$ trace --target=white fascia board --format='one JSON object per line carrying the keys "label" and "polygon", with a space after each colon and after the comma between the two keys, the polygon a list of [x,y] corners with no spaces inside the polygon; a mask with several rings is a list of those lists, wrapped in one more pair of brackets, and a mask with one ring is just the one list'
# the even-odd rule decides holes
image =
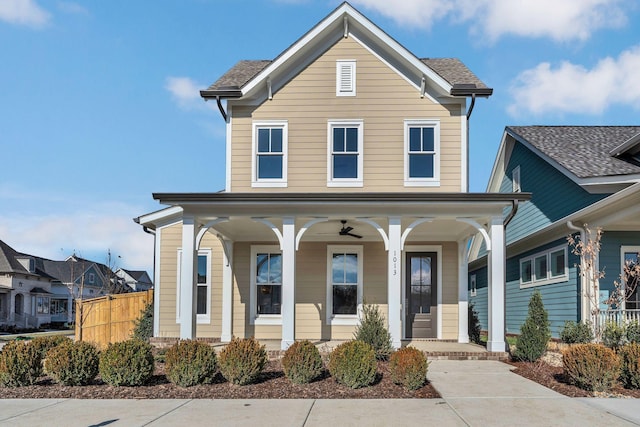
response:
{"label": "white fascia board", "polygon": [[156,227],[159,224],[165,223],[172,220],[172,219],[181,217],[183,211],[182,207],[178,206],[174,206],[167,208],[150,213],[139,217],[139,224],[143,226],[152,226]]}
{"label": "white fascia board", "polygon": [[627,151],[640,143],[640,133],[638,133],[620,145],[611,150],[609,154],[613,156],[617,156]]}
{"label": "white fascia board", "polygon": [[[241,89],[243,96],[253,91],[256,87],[264,84],[268,78],[305,48],[316,40],[320,39],[320,35],[326,31],[336,31],[343,35],[344,31],[342,18],[346,16],[375,37],[395,51],[406,61],[426,76],[448,94],[452,86],[418,58],[388,35],[367,18],[347,3],[343,4],[309,31],[290,47],[280,54],[275,60],[259,73]],[[317,50],[316,56],[320,55],[323,50]],[[354,24],[349,20],[349,26]]]}
{"label": "white fascia board", "polygon": [[486,192],[498,192],[503,178],[504,178],[504,168],[507,163],[509,159],[506,158],[506,151],[507,137],[508,133],[505,127],[497,155],[494,161],[494,163],[487,186]]}

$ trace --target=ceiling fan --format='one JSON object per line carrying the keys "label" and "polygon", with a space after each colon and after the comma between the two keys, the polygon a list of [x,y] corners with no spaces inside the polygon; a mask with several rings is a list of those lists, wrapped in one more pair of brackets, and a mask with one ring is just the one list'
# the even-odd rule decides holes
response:
{"label": "ceiling fan", "polygon": [[363,237],[362,236],[357,234],[352,233],[353,227],[349,226],[346,225],[347,221],[345,220],[341,220],[342,226],[341,230],[339,231],[339,235],[342,236],[349,236],[354,237],[359,239]]}

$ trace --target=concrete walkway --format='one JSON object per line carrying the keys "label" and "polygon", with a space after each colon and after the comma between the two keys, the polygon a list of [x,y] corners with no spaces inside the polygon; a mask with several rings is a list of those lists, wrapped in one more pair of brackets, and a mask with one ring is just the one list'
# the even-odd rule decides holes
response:
{"label": "concrete walkway", "polygon": [[223,400],[186,399],[174,400],[86,400],[58,399],[0,400],[0,426],[210,426],[374,426],[437,425],[444,426],[505,426],[520,425],[543,426],[619,426],[640,425],[640,401],[636,399],[574,399],[563,396],[510,372],[510,365],[492,361],[439,361],[431,362],[428,377],[442,395],[442,399],[360,400]]}

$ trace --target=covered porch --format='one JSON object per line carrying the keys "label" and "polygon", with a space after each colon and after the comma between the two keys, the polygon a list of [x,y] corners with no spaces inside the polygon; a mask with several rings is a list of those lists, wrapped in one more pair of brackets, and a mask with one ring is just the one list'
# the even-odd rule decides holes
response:
{"label": "covered porch", "polygon": [[[280,349],[285,350],[297,339],[334,338],[349,335],[357,323],[362,303],[375,303],[383,309],[394,347],[398,348],[426,330],[430,337],[462,344],[469,342],[467,327],[468,289],[467,254],[469,238],[478,233],[483,236],[490,251],[489,339],[487,347],[490,352],[504,352],[504,211],[527,196],[519,194],[402,194],[376,193],[290,194],[189,193],[185,194],[154,194],[154,198],[173,207],[162,212],[162,219],[172,216],[181,222],[181,254],[179,260],[179,337],[183,339],[195,338],[197,334],[198,253],[205,235],[212,234],[220,241],[224,258],[221,279],[221,342],[228,342],[240,329],[245,334],[266,329],[279,336]],[[249,278],[256,273],[255,255],[269,255],[260,246],[276,247],[279,259],[278,278],[269,283]],[[375,268],[368,267],[358,260],[358,271],[336,278],[336,260],[365,259],[375,257]],[[267,313],[260,311],[260,298],[257,289],[277,286],[277,308],[272,304]],[[367,288],[373,282],[380,283],[381,295],[369,293],[376,301],[367,301]],[[160,213],[139,218],[140,225],[149,226],[160,219]],[[318,314],[311,321],[304,314],[312,305]],[[244,306],[238,306],[237,299],[246,300]],[[415,271],[413,264],[426,266]]]}

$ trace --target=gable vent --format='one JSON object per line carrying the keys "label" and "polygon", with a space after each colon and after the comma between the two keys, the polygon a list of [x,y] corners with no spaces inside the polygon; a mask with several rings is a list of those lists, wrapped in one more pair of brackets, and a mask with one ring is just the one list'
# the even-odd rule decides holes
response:
{"label": "gable vent", "polygon": [[355,96],[356,92],[356,87],[355,83],[356,79],[356,62],[352,60],[347,61],[341,60],[337,62],[337,67],[336,96]]}

